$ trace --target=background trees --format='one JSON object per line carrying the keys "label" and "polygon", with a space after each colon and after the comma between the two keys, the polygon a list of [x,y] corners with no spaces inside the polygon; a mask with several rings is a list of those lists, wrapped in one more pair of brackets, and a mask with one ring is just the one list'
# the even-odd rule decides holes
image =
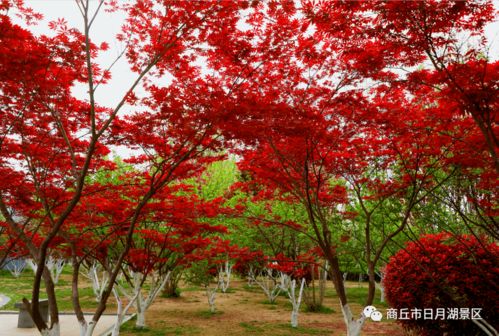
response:
{"label": "background trees", "polygon": [[[3,1],[0,7],[0,100],[2,117],[0,144],[0,206],[6,258],[15,246],[37,263],[31,301],[24,301],[42,334],[58,334],[58,313],[53,280],[45,265],[52,253],[64,254],[74,261],[74,305],[84,334],[91,335],[125,263],[146,262],[144,234],[159,236],[157,257],[177,266],[177,260],[210,243],[208,237],[224,232],[216,215],[223,215],[234,241],[259,255],[296,259],[306,251],[318,251],[327,260],[350,335],[358,334],[366,317],[355,320],[349,307],[342,279],[343,266],[353,259],[366,267],[371,288],[365,303],[373,303],[376,275],[384,259],[406,239],[418,237],[420,233],[446,230],[458,234],[464,227],[484,245],[483,234],[497,239],[497,77],[497,64],[486,56],[483,26],[495,16],[490,1],[358,2],[269,1],[259,2],[97,1],[93,7],[90,1],[76,0],[82,19],[82,29],[69,28],[63,19],[50,23],[54,36],[38,35],[13,23],[12,12],[28,24],[40,17],[18,1]],[[112,107],[98,103],[96,95],[111,79],[112,60],[109,67],[98,63],[97,56],[110,46],[91,42],[95,15],[105,15],[105,10],[122,12],[127,17],[118,39],[124,46],[116,58],[125,58],[136,77]],[[101,294],[100,303],[91,322],[87,322],[78,304],[78,267],[89,260],[101,262],[110,279]],[[201,175],[206,165],[225,157],[226,152],[233,154],[242,173],[216,174],[228,168],[221,166]],[[41,320],[38,305],[42,279],[50,302],[51,326]],[[126,167],[111,160],[113,148],[127,148]],[[76,98],[71,90],[82,83],[88,88],[87,96]],[[470,44],[460,44],[466,35]]]}

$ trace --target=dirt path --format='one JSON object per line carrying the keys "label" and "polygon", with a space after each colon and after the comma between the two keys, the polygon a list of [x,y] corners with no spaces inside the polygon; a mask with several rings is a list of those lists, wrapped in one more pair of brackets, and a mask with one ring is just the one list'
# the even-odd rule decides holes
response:
{"label": "dirt path", "polygon": [[[180,298],[171,299],[159,298],[149,310],[147,315],[148,329],[139,333],[143,335],[201,335],[205,336],[246,335],[280,336],[295,335],[345,335],[344,326],[339,305],[336,298],[330,295],[325,298],[325,306],[334,310],[328,313],[309,313],[301,310],[298,329],[289,326],[291,306],[286,297],[279,297],[275,305],[268,304],[262,291],[256,287],[248,289],[243,281],[234,281],[230,293],[218,293],[216,297],[217,314],[209,313],[207,300],[204,291],[189,288],[183,291]],[[404,335],[402,329],[396,324],[392,322],[375,322],[368,320],[365,325],[363,335],[381,335],[400,336]],[[123,335],[135,335],[140,332],[127,325]],[[353,310],[359,313],[361,306],[353,304]]]}

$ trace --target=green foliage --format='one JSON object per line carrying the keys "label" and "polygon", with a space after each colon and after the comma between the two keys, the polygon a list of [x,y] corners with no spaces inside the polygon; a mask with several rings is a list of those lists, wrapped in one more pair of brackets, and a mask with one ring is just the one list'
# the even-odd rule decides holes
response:
{"label": "green foliage", "polygon": [[208,287],[214,280],[214,275],[209,272],[211,267],[208,260],[204,259],[196,262],[192,264],[190,268],[185,272],[186,281],[197,286]]}
{"label": "green foliage", "polygon": [[120,185],[124,183],[123,177],[135,170],[133,166],[125,163],[119,156],[115,156],[113,160],[115,167],[114,169],[102,168],[95,173],[86,177],[86,183],[91,184],[96,183],[104,185]]}
{"label": "green foliage", "polygon": [[200,178],[192,179],[187,180],[187,184],[191,184],[196,187],[196,193],[204,199],[209,200],[219,197],[224,196],[232,185],[236,182],[238,174],[236,163],[232,160],[227,160],[223,161],[216,161],[209,165],[203,173]]}

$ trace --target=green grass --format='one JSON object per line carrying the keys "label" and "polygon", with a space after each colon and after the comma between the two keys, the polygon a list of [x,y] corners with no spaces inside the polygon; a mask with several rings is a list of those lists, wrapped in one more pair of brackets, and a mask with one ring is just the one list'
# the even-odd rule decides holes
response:
{"label": "green grass", "polygon": [[[33,280],[33,273],[30,269],[26,269],[20,276],[16,278],[8,271],[2,270],[0,274],[1,279],[0,282],[0,293],[4,294],[10,298],[9,302],[6,306],[2,307],[2,310],[18,310],[14,305],[19,302],[21,302],[24,297],[29,298],[31,297],[31,291]],[[41,294],[41,299],[45,298],[43,297],[43,290]]]}
{"label": "green grass", "polygon": [[[32,294],[33,274],[32,269],[26,268],[17,279],[8,270],[0,270],[0,292],[10,298],[9,303],[5,306],[1,310],[18,310],[15,306],[16,303],[21,302],[23,298],[30,299]],[[66,266],[63,271],[55,288],[59,312],[73,312],[71,285],[71,266]],[[80,303],[83,309],[87,311],[92,311],[96,308],[97,304],[92,288],[80,286],[79,292],[80,296]],[[40,292],[41,299],[46,298],[43,281]],[[111,311],[114,306],[114,301],[109,299],[109,310]]]}
{"label": "green grass", "polygon": [[256,285],[256,284],[252,286],[250,286],[247,284],[245,284],[245,285],[241,287],[246,291],[251,292],[261,292],[261,288]]}
{"label": "green grass", "polygon": [[120,329],[120,334],[125,335],[133,335],[154,336],[177,335],[198,335],[201,333],[200,329],[194,326],[167,326],[162,323],[158,326],[154,328],[135,328],[135,318],[134,318],[122,325]]}
{"label": "green grass", "polygon": [[[367,284],[364,282],[362,287],[358,287],[357,285],[350,287],[345,288],[347,296],[349,303],[356,303],[362,306],[364,306],[366,302],[368,291]],[[382,303],[380,300],[380,291],[377,286],[374,300],[373,305],[377,307],[389,307],[387,303]],[[338,297],[334,289],[328,288],[325,293],[325,297],[328,297],[338,299]]]}
{"label": "green grass", "polygon": [[217,310],[214,311],[216,312],[213,312],[209,310],[199,310],[201,311],[197,311],[195,314],[196,317],[208,319],[214,316],[221,315],[223,314],[223,311]]}
{"label": "green grass", "polygon": [[[346,288],[347,296],[350,302],[358,303],[360,305],[365,305],[365,301],[367,297],[368,292],[368,288],[366,287],[348,287],[350,288]],[[382,303],[380,300],[380,292],[377,288],[376,291],[375,298],[373,304],[373,305],[377,307],[388,307],[388,303]]]}
{"label": "green grass", "polygon": [[322,314],[331,314],[335,313],[335,310],[331,308],[324,306],[319,306],[312,310],[310,309],[305,305],[304,304],[303,309],[304,312]]}
{"label": "green grass", "polygon": [[246,332],[254,334],[263,333],[265,332],[265,328],[258,326],[246,322],[242,322],[238,325],[244,328]]}

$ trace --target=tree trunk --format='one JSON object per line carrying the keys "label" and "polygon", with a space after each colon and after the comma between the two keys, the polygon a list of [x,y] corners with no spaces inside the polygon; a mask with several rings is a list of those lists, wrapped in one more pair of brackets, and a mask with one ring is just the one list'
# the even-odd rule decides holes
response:
{"label": "tree trunk", "polygon": [[207,285],[206,288],[206,292],[210,309],[210,312],[213,313],[216,311],[215,304],[215,297],[217,289],[218,288],[212,289],[210,289]]}
{"label": "tree trunk", "polygon": [[160,275],[161,274],[156,275],[154,274],[150,275],[151,282],[148,295],[144,298],[142,291],[145,279],[147,276],[146,274],[134,273],[134,289],[136,294],[135,305],[137,313],[136,327],[141,329],[146,327],[146,319],[145,315],[146,311],[155,300],[159,293],[163,291],[164,287],[170,278],[171,273],[169,270],[166,274]]}
{"label": "tree trunk", "polygon": [[44,336],[59,336],[60,334],[60,327],[58,323],[54,323],[50,329],[45,329],[41,330],[41,335]]}
{"label": "tree trunk", "polygon": [[80,332],[80,336],[86,336],[87,331],[88,327],[88,323],[85,320],[81,321],[79,319],[79,326]]}
{"label": "tree trunk", "polygon": [[32,294],[32,301],[30,302],[24,298],[23,302],[40,333],[45,336],[59,336],[60,334],[59,316],[55,292],[55,288],[50,273],[45,266],[42,271],[42,275],[45,285],[45,290],[48,297],[50,319],[51,323],[49,327],[40,314],[39,303],[40,286],[34,286]]}
{"label": "tree trunk", "polygon": [[315,274],[313,265],[312,267],[312,280],[308,286],[307,284],[303,294],[303,298],[307,307],[308,311],[319,311],[323,304],[324,297],[327,278],[327,270],[328,266],[326,262],[323,270],[319,270],[318,275],[318,283],[317,290],[315,284]]}
{"label": "tree trunk", "polygon": [[[253,282],[257,284],[264,292],[268,299],[271,304],[275,303],[276,298],[280,294],[281,290],[285,290],[284,285],[282,286],[278,284],[277,280],[274,275],[274,270],[267,268],[263,271],[267,274],[264,277],[260,272],[260,277],[253,275]],[[280,278],[281,282],[282,282],[282,277]],[[258,280],[259,277],[261,280]]]}
{"label": "tree trunk", "polygon": [[93,320],[89,322],[87,327],[85,336],[92,336],[96,326],[97,322]]}
{"label": "tree trunk", "polygon": [[298,327],[298,311],[295,311],[293,308],[291,315],[291,326],[294,328]]}
{"label": "tree trunk", "polygon": [[290,284],[289,289],[287,292],[290,301],[292,305],[291,322],[291,326],[294,328],[298,327],[298,320],[299,310],[301,303],[305,283],[305,279],[302,279],[301,282],[298,297],[296,295],[296,281],[297,280],[293,279]]}
{"label": "tree trunk", "polygon": [[137,311],[137,317],[136,324],[136,328],[141,329],[145,328],[146,327],[145,310],[141,309],[140,312],[138,309]]}
{"label": "tree trunk", "polygon": [[228,289],[230,284],[232,269],[233,265],[230,264],[228,260],[226,260],[223,266],[219,266],[218,269],[218,276],[219,288],[221,288],[222,292],[225,293]]}
{"label": "tree trunk", "polygon": [[135,328],[142,329],[146,327],[145,320],[145,305],[144,300],[142,296],[142,294],[139,294],[136,299],[136,306],[135,304],[137,316]]}
{"label": "tree trunk", "polygon": [[347,304],[343,306],[342,307],[342,311],[343,317],[347,327],[347,336],[359,336],[362,328],[365,322],[366,317],[362,314],[360,318],[356,320],[356,318],[355,320],[348,304]]}
{"label": "tree trunk", "polygon": [[170,276],[169,278],[165,284],[162,294],[163,297],[178,297],[179,295],[177,291],[178,287],[178,284],[181,277],[181,273],[179,272],[180,273]]}
{"label": "tree trunk", "polygon": [[352,313],[347,300],[346,291],[344,286],[343,277],[340,270],[338,257],[335,253],[331,253],[327,256],[330,264],[333,283],[337,294],[340,300],[344,321],[347,328],[347,336],[359,336],[362,328],[366,318],[362,313],[359,319],[355,320]]}
{"label": "tree trunk", "polygon": [[80,336],[85,336],[88,328],[88,324],[85,318],[82,308],[80,304],[79,287],[79,281],[80,263],[75,262],[76,258],[77,257],[73,256],[73,263],[72,286],[72,299],[73,309],[79,323],[80,329]]}
{"label": "tree trunk", "polygon": [[372,305],[373,302],[375,297],[376,284],[375,280],[375,276],[374,263],[370,260],[368,260],[368,295],[365,306]]}

